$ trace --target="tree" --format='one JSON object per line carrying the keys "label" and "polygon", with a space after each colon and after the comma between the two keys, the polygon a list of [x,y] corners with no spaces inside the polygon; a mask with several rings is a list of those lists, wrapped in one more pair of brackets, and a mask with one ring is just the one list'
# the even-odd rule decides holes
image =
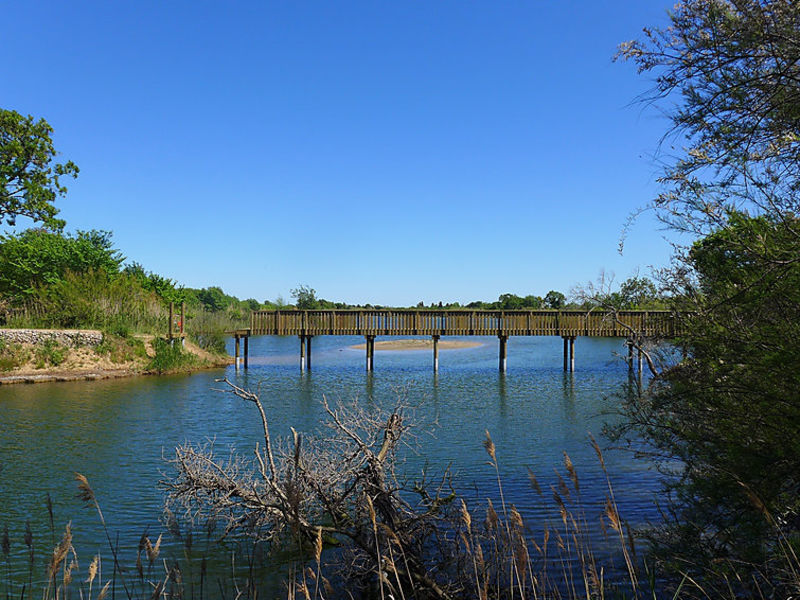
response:
{"label": "tree", "polygon": [[89,231],[78,231],[74,234],[64,234],[38,229],[29,229],[20,233],[0,236],[0,264],[4,265],[0,271],[0,294],[18,300],[32,297],[37,287],[52,285],[62,280],[67,272],[84,273],[90,271],[103,271],[109,274],[117,273],[124,258],[118,250],[114,248],[110,232],[93,230]]}
{"label": "tree", "polygon": [[641,397],[631,399],[626,408],[630,429],[667,467],[668,521],[651,533],[657,556],[680,571],[695,570],[705,578],[707,591],[716,583],[736,588],[734,594],[788,596],[798,583],[790,574],[800,530],[797,474],[800,470],[800,403],[798,373],[800,310],[800,58],[800,3],[789,0],[682,0],[671,15],[670,29],[645,31],[645,40],[621,45],[620,55],[636,62],[640,70],[657,74],[651,101],[667,101],[673,125],[670,134],[686,149],[668,159],[661,180],[664,190],[650,206],[675,231],[693,234],[696,241],[687,247],[676,246],[674,265],[660,274],[685,325],[681,344],[688,359],[661,373]]}
{"label": "tree", "polygon": [[310,310],[319,308],[319,302],[316,296],[316,291],[308,285],[300,285],[296,288],[291,290],[291,295],[295,300],[296,308],[303,310]]}
{"label": "tree", "polygon": [[564,294],[554,290],[550,290],[546,295],[544,299],[544,303],[548,308],[553,309],[560,309],[564,306],[566,302],[566,298]]}
{"label": "tree", "polygon": [[205,309],[212,312],[217,312],[225,310],[230,305],[230,298],[224,293],[222,289],[216,286],[211,286],[211,287],[201,289],[197,294],[199,301],[203,304]]}
{"label": "tree", "polygon": [[643,308],[654,303],[658,300],[658,291],[653,281],[646,277],[633,276],[622,283],[619,290],[619,302],[620,308],[627,309],[632,309]]}
{"label": "tree", "polygon": [[56,154],[52,139],[53,128],[43,119],[36,120],[31,116],[24,117],[15,111],[0,109],[0,223],[4,220],[8,225],[15,226],[17,217],[24,216],[53,229],[63,228],[64,221],[56,218],[58,210],[53,204],[57,196],[66,194],[67,188],[60,183],[60,177],[66,176],[77,177],[79,168],[72,162],[58,163],[54,161]]}

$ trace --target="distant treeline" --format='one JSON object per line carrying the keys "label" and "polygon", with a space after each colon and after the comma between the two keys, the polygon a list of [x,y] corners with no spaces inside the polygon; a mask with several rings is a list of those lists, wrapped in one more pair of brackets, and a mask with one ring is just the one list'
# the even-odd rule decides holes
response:
{"label": "distant treeline", "polygon": [[[496,301],[474,301],[464,304],[457,302],[433,302],[427,305],[422,301],[411,307],[405,307],[365,304],[359,305],[331,301],[317,297],[316,290],[306,285],[302,285],[292,291],[293,304],[285,304],[280,299],[275,302],[264,301],[263,309],[280,309],[293,308],[310,310],[319,309],[372,309],[407,308],[456,310],[461,309],[492,310],[585,309],[593,307],[613,308],[618,310],[635,309],[662,309],[667,307],[667,298],[661,294],[653,281],[644,276],[633,276],[622,283],[617,290],[605,289],[578,290],[572,293],[572,299],[560,291],[552,290],[543,296],[531,295],[521,296],[510,293],[501,294]],[[600,288],[612,288],[609,284]]]}

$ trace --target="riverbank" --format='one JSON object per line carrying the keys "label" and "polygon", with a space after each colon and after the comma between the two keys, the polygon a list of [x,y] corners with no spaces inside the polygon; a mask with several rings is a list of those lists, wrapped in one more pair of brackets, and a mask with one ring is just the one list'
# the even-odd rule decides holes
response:
{"label": "riverbank", "polygon": [[156,337],[149,335],[136,335],[125,338],[104,335],[100,344],[84,345],[67,345],[50,341],[42,343],[21,342],[11,343],[3,341],[0,351],[0,385],[108,379],[143,375],[187,373],[205,369],[225,367],[233,362],[232,357],[210,353],[187,340],[182,350],[187,359],[165,366],[157,361]]}
{"label": "riverbank", "polygon": [[[405,351],[433,349],[433,339],[397,339],[395,340],[387,340],[375,342],[375,351]],[[453,349],[462,349],[478,347],[484,345],[480,342],[462,341],[440,340],[438,346],[440,350]],[[366,349],[366,344],[357,344],[349,347],[353,349]]]}

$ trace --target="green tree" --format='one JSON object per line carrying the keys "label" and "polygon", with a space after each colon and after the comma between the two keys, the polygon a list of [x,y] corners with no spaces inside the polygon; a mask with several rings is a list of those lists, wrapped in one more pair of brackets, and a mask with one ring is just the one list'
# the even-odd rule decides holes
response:
{"label": "green tree", "polygon": [[566,302],[566,298],[564,294],[554,290],[550,290],[546,295],[544,299],[544,303],[547,308],[554,309],[559,309],[563,308]]}
{"label": "green tree", "polygon": [[28,229],[18,234],[0,235],[0,294],[17,300],[32,297],[37,287],[52,285],[62,280],[67,272],[84,273],[91,271],[101,271],[111,274],[117,273],[124,258],[119,251],[114,248],[110,232],[93,230],[89,231],[78,231],[74,234],[65,234],[39,229]]}
{"label": "green tree", "polygon": [[295,300],[296,308],[303,310],[310,310],[319,308],[319,302],[316,296],[316,291],[308,285],[300,285],[296,288],[291,290],[291,295]]}
{"label": "green tree", "polygon": [[621,284],[618,294],[618,303],[620,308],[625,309],[630,309],[643,308],[655,304],[658,299],[658,291],[653,281],[646,277],[634,276],[628,279]]}
{"label": "green tree", "polygon": [[61,229],[65,223],[56,217],[58,210],[53,204],[57,196],[66,194],[67,189],[59,182],[62,176],[76,177],[79,171],[76,165],[70,161],[63,163],[55,163],[56,152],[52,139],[53,128],[43,119],[35,120],[31,115],[25,117],[13,110],[0,109],[0,222],[4,221],[13,227],[18,216],[27,217],[50,228]]}
{"label": "green tree", "polygon": [[230,298],[224,293],[222,289],[216,286],[211,286],[211,287],[201,289],[197,294],[198,299],[206,310],[213,312],[218,312],[223,311],[230,305]]}
{"label": "green tree", "polygon": [[689,358],[661,374],[641,397],[630,399],[627,409],[631,430],[668,468],[666,524],[652,531],[657,555],[677,571],[698,570],[709,593],[718,581],[727,595],[762,595],[766,585],[774,597],[787,597],[796,587],[786,563],[800,540],[800,486],[797,474],[800,470],[800,362],[800,219],[800,3],[790,0],[682,0],[672,12],[670,28],[646,30],[644,40],[623,44],[619,53],[656,77],[652,98],[666,106],[674,124],[670,133],[683,150],[664,161],[663,191],[651,205],[659,218],[678,232],[694,234],[696,242],[687,248],[676,247],[675,266],[661,274],[676,307],[686,312],[682,345]]}

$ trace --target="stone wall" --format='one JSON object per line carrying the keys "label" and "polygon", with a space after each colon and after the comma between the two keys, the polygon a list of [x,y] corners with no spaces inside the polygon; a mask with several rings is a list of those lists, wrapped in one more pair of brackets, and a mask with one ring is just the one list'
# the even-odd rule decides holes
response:
{"label": "stone wall", "polygon": [[59,330],[37,329],[0,329],[0,339],[8,343],[41,344],[51,339],[60,345],[69,347],[84,346],[98,346],[102,341],[103,337],[101,331],[91,330]]}

